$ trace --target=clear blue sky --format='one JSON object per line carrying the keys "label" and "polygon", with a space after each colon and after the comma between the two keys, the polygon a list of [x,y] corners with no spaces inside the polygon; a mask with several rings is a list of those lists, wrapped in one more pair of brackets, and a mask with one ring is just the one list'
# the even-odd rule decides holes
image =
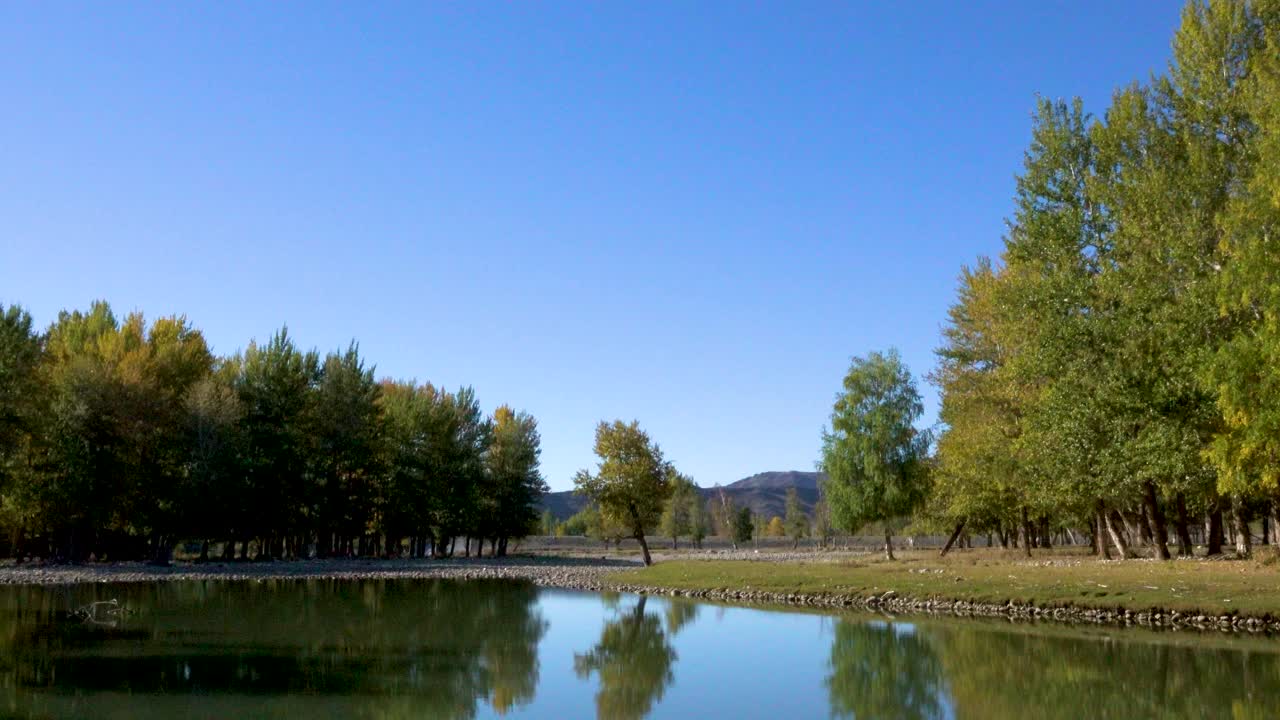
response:
{"label": "clear blue sky", "polygon": [[[381,375],[475,388],[487,410],[508,402],[540,419],[545,475],[554,489],[568,489],[574,469],[590,466],[593,429],[599,419],[638,419],[678,466],[706,486],[765,470],[813,469],[833,397],[851,356],[896,345],[919,377],[928,372],[961,264],[998,251],[1036,95],[1082,98],[1099,113],[1114,89],[1165,67],[1179,1],[1071,2],[475,3],[3,3],[0,12],[0,302],[24,304],[43,325],[63,310],[106,298],[118,312],[186,313],[220,353],[230,353],[286,323],[302,345],[328,351],[356,338]],[[936,415],[936,391],[926,387],[929,424]]]}

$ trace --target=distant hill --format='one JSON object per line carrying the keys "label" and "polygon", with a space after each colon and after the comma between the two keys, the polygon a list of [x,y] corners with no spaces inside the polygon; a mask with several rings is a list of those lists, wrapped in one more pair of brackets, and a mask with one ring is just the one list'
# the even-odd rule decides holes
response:
{"label": "distant hill", "polygon": [[[798,500],[806,513],[811,514],[812,507],[818,498],[818,484],[823,474],[815,472],[793,471],[772,471],[760,473],[740,480],[723,487],[735,504],[749,506],[753,512],[768,517],[785,515],[785,495],[790,487],[796,487]],[[553,516],[560,520],[566,519],[583,508],[587,500],[569,490],[544,494],[541,508],[550,510]],[[712,498],[716,488],[699,488],[700,494],[706,499]]]}
{"label": "distant hill", "polygon": [[817,491],[819,479],[823,474],[815,472],[793,471],[770,471],[756,474],[733,483],[726,487],[736,489],[753,489],[764,490],[781,489],[785,495],[785,489],[792,487]]}

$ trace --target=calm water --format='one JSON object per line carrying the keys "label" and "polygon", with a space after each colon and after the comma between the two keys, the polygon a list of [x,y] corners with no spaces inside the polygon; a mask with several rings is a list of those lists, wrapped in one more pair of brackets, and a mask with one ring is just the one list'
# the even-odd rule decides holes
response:
{"label": "calm water", "polygon": [[498,716],[553,718],[725,717],[730,718],[989,718],[1280,717],[1280,640],[1031,627],[992,622],[926,621],[908,623],[855,615],[831,616],[712,606],[658,599],[538,590],[526,583],[427,581],[211,581],[141,585],[95,585],[60,588],[0,588],[0,716],[125,718],[216,717],[283,717],[456,718]]}

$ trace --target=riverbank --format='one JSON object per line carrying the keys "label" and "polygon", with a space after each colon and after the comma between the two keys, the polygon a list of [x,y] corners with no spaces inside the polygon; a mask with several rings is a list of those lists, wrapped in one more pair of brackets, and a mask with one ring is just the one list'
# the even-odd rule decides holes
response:
{"label": "riverbank", "polygon": [[659,563],[649,568],[606,576],[606,581],[640,586],[647,591],[717,601],[799,605],[867,610],[885,613],[925,613],[1116,625],[1280,632],[1280,565],[1269,551],[1255,560],[1187,559],[1164,562],[1149,560],[1102,561],[1073,550],[1040,552],[1030,560],[1007,551],[966,551],[940,559],[935,552],[904,553],[893,562],[871,555],[771,562],[765,554],[756,562],[682,559]]}
{"label": "riverbank", "polygon": [[341,559],[264,562],[176,563],[165,568],[138,563],[0,565],[0,584],[43,585],[196,580],[375,579],[517,579],[552,588],[654,594],[716,602],[866,611],[888,614],[924,614],[1164,628],[1280,633],[1280,565],[1272,554],[1256,560],[1101,561],[1072,551],[1049,551],[1029,560],[1013,553],[981,550],[954,553],[944,560],[934,551],[905,552],[893,563],[866,552],[812,553],[663,553],[656,565],[644,569],[634,557],[598,556],[519,555],[506,558],[459,558],[443,560],[375,560]]}

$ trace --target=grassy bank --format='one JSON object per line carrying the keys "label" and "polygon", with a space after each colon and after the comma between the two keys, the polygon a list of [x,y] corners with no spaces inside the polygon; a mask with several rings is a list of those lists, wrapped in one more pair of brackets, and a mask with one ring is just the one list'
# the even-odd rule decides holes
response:
{"label": "grassy bank", "polygon": [[1155,608],[1172,611],[1280,617],[1280,564],[1270,550],[1264,549],[1255,560],[1100,561],[1075,552],[1054,551],[1027,560],[1020,555],[1001,551],[973,550],[938,559],[936,551],[903,554],[896,562],[871,557],[824,562],[818,555],[813,561],[669,560],[641,570],[619,573],[607,578],[615,582],[658,588],[688,590],[721,589],[803,594],[868,596],[894,590],[899,596],[996,603],[1140,610]]}

